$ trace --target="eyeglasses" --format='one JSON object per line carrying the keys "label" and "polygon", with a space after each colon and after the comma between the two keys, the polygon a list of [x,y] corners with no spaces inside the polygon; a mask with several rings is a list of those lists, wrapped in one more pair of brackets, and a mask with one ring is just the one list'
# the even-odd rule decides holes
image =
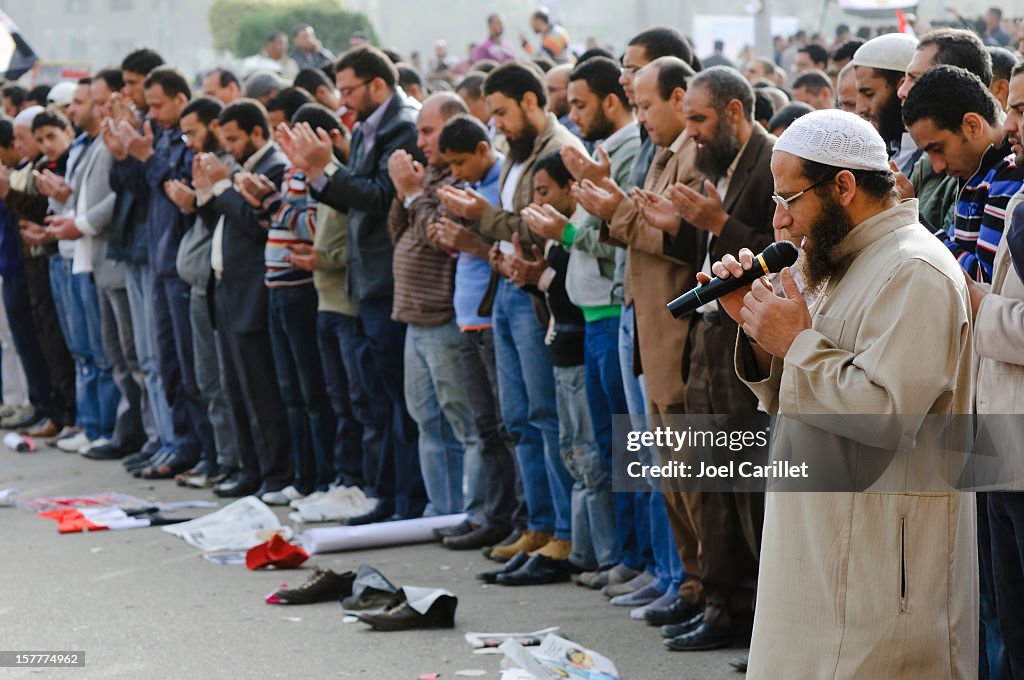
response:
{"label": "eyeglasses", "polygon": [[772,199],[776,204],[789,213],[791,204],[806,193],[826,183],[835,180],[835,175],[826,179],[814,184],[799,192],[787,198],[782,197],[778,194],[772,193]]}
{"label": "eyeglasses", "polygon": [[359,85],[353,87],[340,89],[339,93],[342,98],[347,98],[364,86],[370,81],[361,81]]}

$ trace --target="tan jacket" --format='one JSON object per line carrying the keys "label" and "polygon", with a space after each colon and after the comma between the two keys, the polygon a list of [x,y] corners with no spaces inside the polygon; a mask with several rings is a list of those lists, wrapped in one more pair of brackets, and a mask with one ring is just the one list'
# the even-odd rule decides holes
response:
{"label": "tan jacket", "polygon": [[[688,322],[673,319],[666,306],[668,302],[695,285],[695,271],[691,263],[673,259],[665,254],[665,234],[643,220],[632,200],[628,198],[622,201],[607,228],[610,236],[628,247],[625,281],[625,302],[634,306],[637,346],[650,402],[662,413],[673,412],[681,413],[685,400],[682,376],[682,352],[688,337]],[[695,169],[696,144],[682,133],[669,148],[674,152],[657,181],[652,182],[650,172],[644,184],[645,189],[661,193],[672,183],[682,182],[698,190],[703,179]]]}
{"label": "tan jacket", "polygon": [[[488,205],[480,222],[480,233],[496,240],[510,241],[513,233],[519,233],[526,259],[532,259],[530,244],[535,243],[543,250],[545,240],[536,236],[521,218],[520,211],[529,206],[533,199],[533,166],[538,159],[569,144],[583,150],[582,141],[561,124],[553,114],[548,113],[546,126],[535,142],[532,153],[524,162],[524,170],[520,175],[515,190],[513,201],[514,212],[506,212],[501,205]],[[483,316],[490,316],[498,278],[497,272],[492,272],[488,288],[481,302],[479,313]],[[531,296],[540,324],[547,325],[548,314],[543,302],[538,296]],[[509,173],[514,163],[507,157],[500,175],[499,184],[503,189]]]}
{"label": "tan jacket", "polygon": [[976,678],[978,651],[978,579],[975,495],[946,489],[927,493],[880,491],[861,474],[885,458],[886,450],[909,448],[916,457],[937,453],[940,447],[921,445],[929,433],[913,424],[912,414],[968,414],[972,407],[972,339],[969,300],[962,271],[950,253],[918,221],[916,200],[907,201],[858,225],[836,250],[847,268],[826,284],[812,311],[812,328],[798,334],[784,359],[774,358],[768,379],[756,374],[749,343],[738,333],[736,371],[772,413],[780,416],[773,429],[772,458],[807,463],[814,480],[839,470],[867,483],[868,491],[780,492],[767,494],[758,590],[748,679],[775,680],[781,678],[939,680]]}

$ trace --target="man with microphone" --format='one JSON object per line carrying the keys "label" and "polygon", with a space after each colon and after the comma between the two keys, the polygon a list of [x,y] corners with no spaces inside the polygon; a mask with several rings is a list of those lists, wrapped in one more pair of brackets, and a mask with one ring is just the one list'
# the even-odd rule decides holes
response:
{"label": "man with microphone", "polygon": [[[740,325],[735,352],[736,372],[777,420],[772,435],[772,458],[809,461],[811,485],[837,471],[869,469],[910,447],[909,465],[936,451],[925,443],[929,434],[924,418],[970,413],[972,402],[970,303],[965,279],[952,255],[919,223],[916,200],[899,201],[884,142],[868,122],[843,111],[817,111],[799,119],[776,141],[771,164],[775,188],[775,226],[802,240],[805,255],[802,273],[808,287],[819,294],[812,310],[807,307],[788,268],[781,273],[782,295],[761,280],[718,299],[723,309]],[[755,618],[748,676],[752,680],[786,677],[970,678],[978,671],[978,593],[974,495],[943,486],[922,488],[904,484],[881,488],[876,480],[866,494],[861,484],[825,493],[807,491],[769,494],[767,498]],[[755,266],[752,251],[746,248],[713,264],[712,273],[719,278],[738,277]],[[922,350],[922,329],[927,329],[928,345]]]}
{"label": "man with microphone", "polygon": [[[748,81],[735,69],[715,66],[694,76],[686,93],[686,135],[697,143],[696,167],[706,178],[702,192],[676,182],[663,194],[638,189],[634,195],[641,213],[648,222],[666,232],[666,255],[691,263],[696,271],[710,272],[711,263],[743,246],[758,252],[772,241],[771,207],[773,186],[770,164],[774,139],[754,119],[754,92]],[[702,569],[706,600],[704,609],[681,624],[663,626],[667,648],[678,651],[705,650],[748,639],[752,627],[764,494],[708,492],[701,493]],[[690,326],[682,364],[687,414],[752,414],[757,412],[757,398],[737,379],[732,363],[732,340],[736,332],[736,323],[721,313],[717,302],[711,300],[681,322]],[[650,623],[669,624],[677,622],[659,618],[653,611],[648,618]]]}

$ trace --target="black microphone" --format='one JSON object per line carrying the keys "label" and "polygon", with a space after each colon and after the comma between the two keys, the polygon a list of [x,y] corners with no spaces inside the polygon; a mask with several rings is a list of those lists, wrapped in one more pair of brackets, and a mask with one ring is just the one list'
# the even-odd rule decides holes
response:
{"label": "black microphone", "polygon": [[668,303],[667,306],[674,318],[679,318],[693,312],[699,307],[747,285],[764,275],[781,271],[785,267],[793,265],[798,257],[798,249],[790,241],[780,241],[770,245],[760,254],[755,257],[752,268],[739,278],[731,277],[723,279],[713,278],[706,284],[696,287]]}

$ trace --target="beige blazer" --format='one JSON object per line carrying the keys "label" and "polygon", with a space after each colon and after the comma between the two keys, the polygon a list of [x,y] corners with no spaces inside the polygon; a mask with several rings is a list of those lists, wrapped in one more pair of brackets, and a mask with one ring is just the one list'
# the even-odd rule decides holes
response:
{"label": "beige blazer", "polygon": [[[685,386],[682,377],[682,355],[688,336],[689,320],[674,320],[666,307],[667,303],[696,284],[694,265],[665,255],[666,235],[643,220],[632,200],[628,198],[622,201],[607,228],[610,236],[628,247],[625,281],[625,300],[634,307],[637,346],[649,400],[660,413],[683,412]],[[652,182],[649,174],[643,188],[662,194],[672,183],[682,182],[698,190],[704,178],[695,169],[696,144],[682,133],[672,144],[673,154],[657,181]]]}

